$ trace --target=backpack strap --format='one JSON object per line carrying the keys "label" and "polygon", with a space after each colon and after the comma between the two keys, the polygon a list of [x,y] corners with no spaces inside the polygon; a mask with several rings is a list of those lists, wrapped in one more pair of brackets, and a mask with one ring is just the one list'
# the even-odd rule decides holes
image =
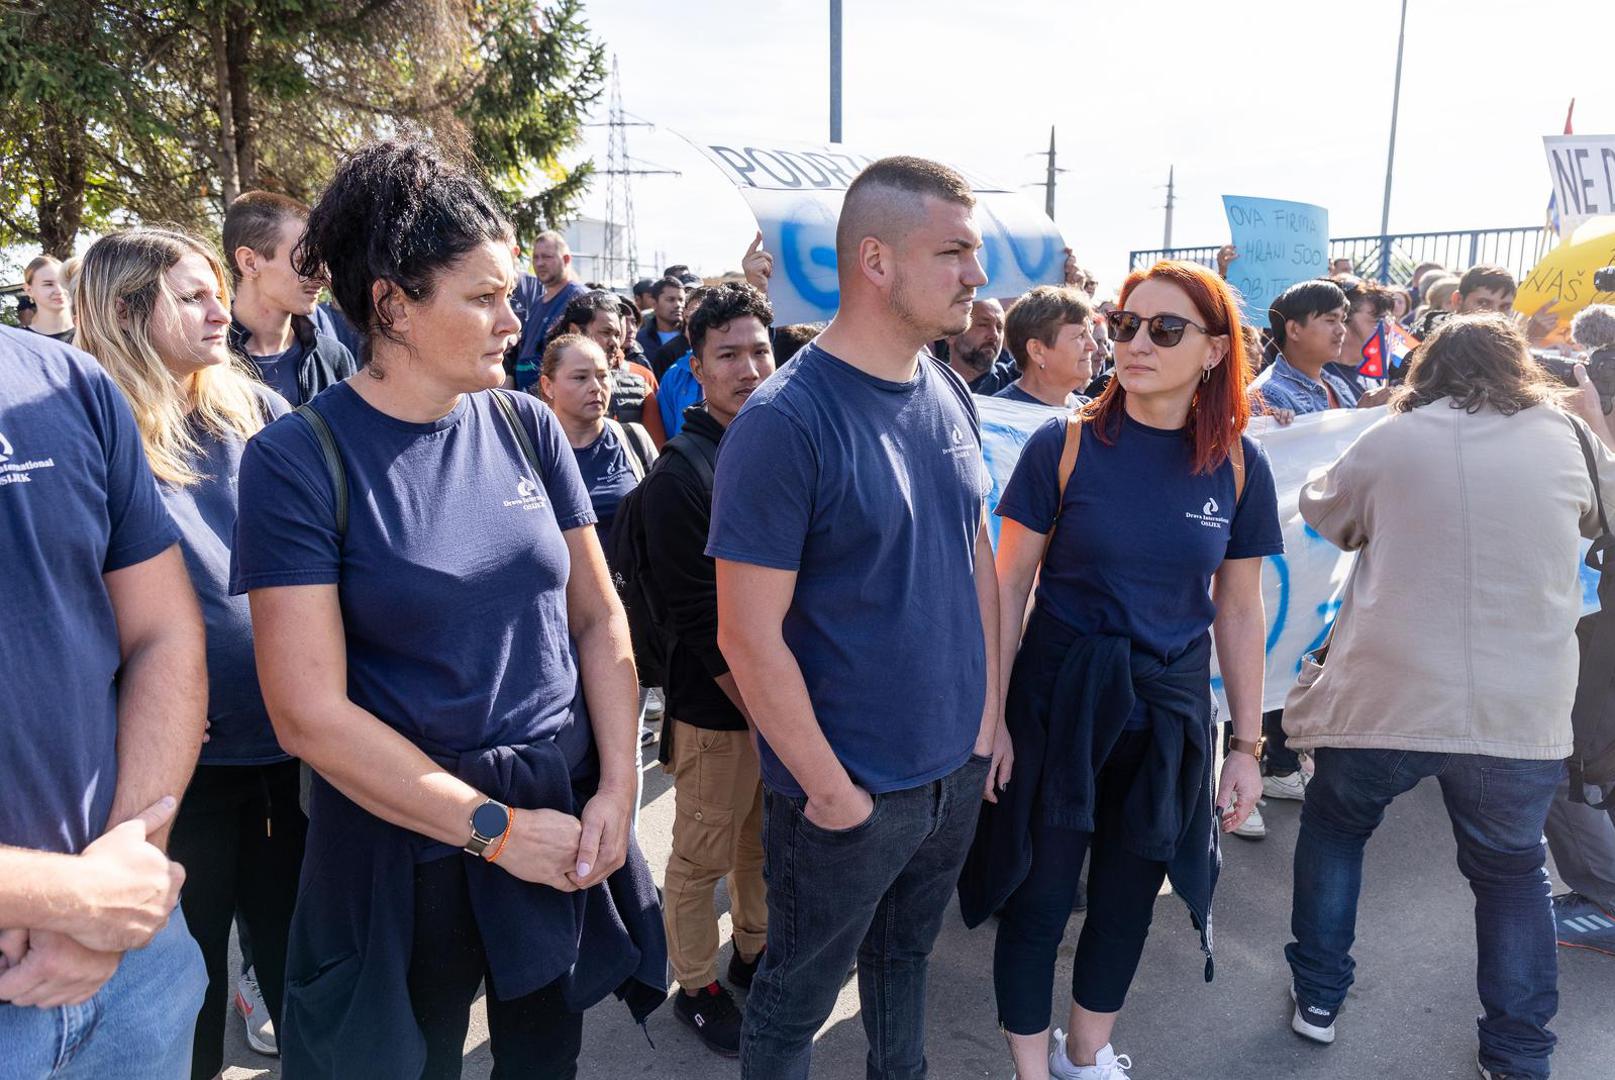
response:
{"label": "backpack strap", "polygon": [[1066,490],[1073,475],[1080,449],[1083,420],[1079,412],[1073,410],[1066,418],[1062,451],[1057,468],[1057,499],[1054,519],[1046,536],[1042,557],[1039,561],[1039,566],[1046,557],[1058,524]]}
{"label": "backpack strap", "polygon": [[531,438],[525,426],[521,421],[508,391],[497,388],[492,390],[493,398],[507,425],[515,438],[524,457],[538,479],[542,480],[544,474]]}
{"label": "backpack strap", "polygon": [[628,425],[608,417],[605,422],[626,450],[629,466],[637,481],[643,480],[651,462],[647,458],[646,451],[639,438],[638,433],[631,430],[635,425]]}
{"label": "backpack strap", "polygon": [[[1592,485],[1598,512],[1601,540],[1608,539],[1611,535],[1604,502],[1602,496],[1596,456],[1586,430],[1566,415],[1581,447]],[[1602,557],[1597,563],[1593,562],[1593,554],[1590,550],[1587,564],[1594,569],[1602,570]],[[1595,550],[1600,550],[1599,545],[1595,545]]]}
{"label": "backpack strap", "polygon": [[1246,479],[1246,468],[1245,453],[1243,445],[1243,435],[1236,439],[1230,452],[1230,459],[1234,472],[1235,498],[1235,508],[1236,512],[1245,487]]}
{"label": "backpack strap", "polygon": [[665,443],[664,453],[673,453],[687,461],[695,470],[704,490],[710,493],[715,488],[715,463],[717,444],[711,440],[687,430]]}
{"label": "backpack strap", "polygon": [[305,403],[294,410],[311,428],[321,451],[332,484],[335,514],[335,527],[340,541],[345,539],[348,525],[348,486],[345,469],[332,431],[326,420],[311,404]]}

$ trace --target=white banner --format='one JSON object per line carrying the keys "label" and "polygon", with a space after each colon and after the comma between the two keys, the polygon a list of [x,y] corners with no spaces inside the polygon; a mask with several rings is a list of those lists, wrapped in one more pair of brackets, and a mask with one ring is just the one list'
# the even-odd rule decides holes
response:
{"label": "white banner", "polygon": [[[840,144],[805,144],[768,140],[705,138],[683,135],[734,184],[748,204],[764,236],[764,247],[775,256],[769,292],[777,324],[829,320],[838,306],[839,291],[836,272],[835,231],[846,187],[863,167],[883,155],[857,151]],[[961,168],[976,196],[975,220],[984,240],[980,255],[989,283],[978,292],[984,297],[1013,298],[1040,284],[1059,284],[1063,279],[1065,244],[1053,222],[1019,192]]]}
{"label": "white banner", "polygon": [[1543,138],[1560,219],[1560,236],[1567,236],[1579,225],[1592,216],[1615,213],[1615,135],[1552,135]]}
{"label": "white banner", "polygon": [[[1354,555],[1343,552],[1307,526],[1299,514],[1299,492],[1309,475],[1333,462],[1366,429],[1387,413],[1381,409],[1335,410],[1298,417],[1290,427],[1282,428],[1266,416],[1254,418],[1246,432],[1263,444],[1274,473],[1285,552],[1264,561],[1263,588],[1267,622],[1264,710],[1279,709],[1300,668],[1301,656],[1321,645],[1336,613]],[[1061,410],[978,396],[975,400],[983,424],[983,452],[992,481],[989,506],[995,507],[1030,432]],[[1586,611],[1597,610],[1596,577],[1583,565],[1582,572]],[[1214,661],[1212,682],[1220,697],[1222,685]],[[994,514],[990,523],[996,544],[998,520]]]}

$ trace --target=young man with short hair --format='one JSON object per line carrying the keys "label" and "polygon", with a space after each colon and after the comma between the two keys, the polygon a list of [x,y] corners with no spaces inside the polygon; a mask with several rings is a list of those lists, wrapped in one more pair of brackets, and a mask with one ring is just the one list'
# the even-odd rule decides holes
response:
{"label": "young man with short hair", "polygon": [[997,584],[983,510],[987,490],[976,410],[964,380],[925,351],[928,342],[965,333],[975,290],[985,284],[971,190],[954,170],[922,159],[897,156],[872,163],[848,186],[835,238],[841,307],[823,333],[754,393],[725,433],[718,464],[708,554],[716,558],[719,644],[756,727],[765,793],[764,845],[769,867],[769,940],[747,1006],[740,1052],[745,1080],[802,1080],[808,1075],[813,1037],[828,1016],[855,957],[871,1077],[923,1077],[925,988],[928,957],[964,860],[989,779],[997,721]]}
{"label": "young man with short hair", "polygon": [[715,561],[705,553],[712,512],[712,476],[720,438],[753,392],[775,370],[769,336],[773,312],[765,296],[747,284],[727,283],[711,289],[685,323],[693,345],[689,363],[705,397],[683,409],[682,434],[669,442],[641,488],[648,549],[658,555],[654,583],[666,604],[675,640],[667,664],[664,758],[674,783],[676,806],[672,848],[664,881],[664,917],[673,977],[682,988],[673,1008],[711,1050],[732,1057],[740,1051],[741,1015],[728,990],[716,980],[719,935],[713,896],[717,882],[727,875],[735,950],[727,971],[729,984],[749,989],[766,942],[768,916],[762,870],[763,792],[744,702],[719,645]]}
{"label": "young man with short hair", "polygon": [[324,283],[321,277],[299,274],[295,253],[306,227],[308,207],[286,196],[264,191],[250,191],[238,197],[227,210],[222,233],[228,266],[235,284],[230,333],[231,348],[249,362],[262,380],[295,407],[307,402],[323,390],[355,372],[356,359],[338,339],[318,329],[314,320]]}
{"label": "young man with short hair", "polygon": [[635,337],[649,363],[654,360],[663,345],[679,336],[683,324],[685,295],[684,286],[677,278],[666,276],[653,284],[651,294],[653,304],[649,316],[645,318]]}
{"label": "young man with short hair", "polygon": [[1466,270],[1459,283],[1457,313],[1462,315],[1484,313],[1512,315],[1517,284],[1512,274],[1501,266],[1479,265]]}

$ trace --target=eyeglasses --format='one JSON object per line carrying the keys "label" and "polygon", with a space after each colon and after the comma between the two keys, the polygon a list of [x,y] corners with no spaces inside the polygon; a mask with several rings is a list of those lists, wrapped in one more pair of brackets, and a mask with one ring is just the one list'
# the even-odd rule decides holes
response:
{"label": "eyeglasses", "polygon": [[1158,314],[1147,319],[1135,313],[1121,309],[1114,309],[1105,316],[1113,340],[1123,343],[1131,341],[1142,327],[1146,327],[1151,342],[1158,347],[1169,348],[1177,345],[1181,340],[1186,328],[1191,327],[1210,337],[1212,333],[1201,325],[1180,316],[1169,314]]}

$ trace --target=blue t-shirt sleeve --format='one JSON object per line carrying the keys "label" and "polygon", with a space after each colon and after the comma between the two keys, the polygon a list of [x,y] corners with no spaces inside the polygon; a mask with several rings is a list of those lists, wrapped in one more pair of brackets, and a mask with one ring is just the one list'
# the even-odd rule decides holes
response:
{"label": "blue t-shirt sleeve", "polygon": [[596,523],[598,519],[593,509],[591,499],[574,454],[557,419],[547,406],[528,395],[516,395],[531,409],[537,436],[535,447],[543,473],[541,478],[551,501],[557,523],[562,531]]}
{"label": "blue t-shirt sleeve", "polygon": [[706,555],[717,558],[795,572],[800,569],[803,549],[811,525],[818,474],[817,452],[805,432],[796,422],[771,405],[763,404],[743,410],[723,435],[716,472],[711,523]]}
{"label": "blue t-shirt sleeve", "polygon": [[284,417],[251,440],[242,455],[238,483],[239,506],[233,543],[230,592],[237,595],[256,588],[337,583],[341,575],[341,539],[336,530],[333,482],[311,430],[301,417]]}
{"label": "blue t-shirt sleeve", "polygon": [[146,458],[136,422],[128,402],[110,378],[97,368],[91,382],[100,419],[106,465],[106,491],[109,537],[101,572],[107,573],[135,565],[154,557],[179,541],[179,531],[165,505]]}
{"label": "blue t-shirt sleeve", "polygon": [[1225,559],[1241,559],[1282,554],[1284,548],[1281,522],[1278,513],[1275,481],[1270,462],[1264,448],[1253,439],[1244,438],[1247,474],[1245,488],[1232,521],[1230,538]]}
{"label": "blue t-shirt sleeve", "polygon": [[995,512],[1000,516],[1009,518],[1037,533],[1046,535],[1052,529],[1059,509],[1058,473],[1059,461],[1064,448],[1066,416],[1055,416],[1043,423],[1028,440],[1005,487]]}

